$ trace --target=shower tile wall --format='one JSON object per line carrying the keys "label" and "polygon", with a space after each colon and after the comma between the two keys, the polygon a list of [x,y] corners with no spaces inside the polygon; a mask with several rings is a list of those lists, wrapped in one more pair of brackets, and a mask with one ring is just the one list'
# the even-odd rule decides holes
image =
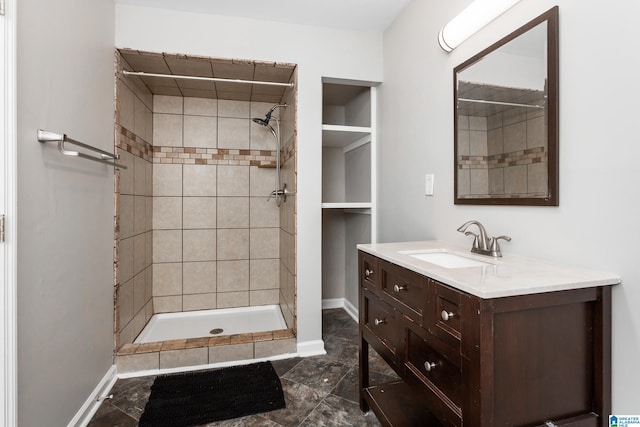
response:
{"label": "shower tile wall", "polygon": [[252,123],[251,118],[263,116],[273,104],[155,95],[153,102],[154,121],[153,212],[153,304],[155,313],[274,304],[279,304],[280,251],[280,213],[273,200],[267,200],[269,193],[274,189],[275,171],[272,167],[257,167],[258,164],[273,165],[275,142],[269,130]]}
{"label": "shower tile wall", "polygon": [[[131,342],[140,332],[153,313],[152,296],[152,151],[151,141],[153,137],[152,96],[148,89],[137,79],[123,79],[118,71],[116,82],[116,114],[115,118],[116,152],[120,154],[120,161],[128,168],[116,170],[115,179],[115,292],[116,303],[115,314],[116,347]],[[123,63],[119,55],[116,55],[116,63],[119,70]]]}
{"label": "shower tile wall", "polygon": [[458,192],[461,196],[468,195],[479,196],[509,194],[514,197],[547,195],[547,169],[548,165],[546,145],[546,124],[543,110],[515,108],[486,117],[462,116],[458,117],[458,163],[462,165],[458,172]]}
{"label": "shower tile wall", "polygon": [[489,187],[488,180],[487,143],[487,121],[485,117],[478,117],[460,116],[458,119],[458,155],[461,161],[467,160],[469,167],[458,170],[458,193],[461,195],[486,195]]}
{"label": "shower tile wall", "polygon": [[[281,209],[277,209],[273,199],[267,202],[268,195],[275,187],[275,142],[268,129],[252,123],[250,117],[262,117],[274,103],[263,103],[169,96],[154,96],[137,76],[122,77],[121,70],[130,66],[116,51],[116,149],[127,168],[115,172],[115,229],[114,258],[115,280],[115,343],[117,350],[134,340],[154,313],[268,304],[279,304],[289,328],[295,328],[295,213],[296,197],[291,195]],[[296,189],[296,170],[295,91],[290,91],[282,101],[290,106],[275,113],[281,113],[282,155],[282,180],[293,193]]]}
{"label": "shower tile wall", "polygon": [[279,301],[284,318],[288,328],[296,330],[296,310],[295,305],[297,277],[296,272],[296,244],[295,233],[297,209],[297,172],[296,143],[297,139],[296,122],[296,95],[294,91],[290,91],[284,101],[289,107],[280,110],[282,119],[281,124],[282,148],[281,183],[287,185],[287,190],[292,193],[281,206],[280,225],[280,292]]}
{"label": "shower tile wall", "polygon": [[[546,155],[547,150],[545,114],[543,109],[529,109],[515,108],[487,117],[487,134],[488,154],[494,161],[496,165],[489,172],[490,191],[494,194],[517,194],[530,196],[547,194],[547,171],[548,163]],[[541,100],[537,103],[543,104],[545,100]]]}

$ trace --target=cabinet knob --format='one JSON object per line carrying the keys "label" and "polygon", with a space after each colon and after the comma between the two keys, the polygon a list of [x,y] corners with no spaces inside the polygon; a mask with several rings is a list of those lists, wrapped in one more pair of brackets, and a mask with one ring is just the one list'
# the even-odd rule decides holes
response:
{"label": "cabinet knob", "polygon": [[364,273],[366,277],[371,277],[369,276],[373,275],[373,270],[371,270],[367,268]]}
{"label": "cabinet knob", "polygon": [[443,321],[447,321],[455,316],[453,312],[449,312],[445,310],[444,309],[441,313],[441,317]]}
{"label": "cabinet knob", "polygon": [[377,317],[374,321],[374,324],[377,326],[388,323],[387,322],[386,319],[377,319]]}
{"label": "cabinet knob", "polygon": [[425,369],[428,373],[429,372],[436,368],[436,363],[427,361],[424,364]]}
{"label": "cabinet knob", "polygon": [[400,291],[404,291],[406,290],[406,286],[405,285],[401,285],[395,284],[397,285],[394,285],[393,289],[395,293],[399,293]]}

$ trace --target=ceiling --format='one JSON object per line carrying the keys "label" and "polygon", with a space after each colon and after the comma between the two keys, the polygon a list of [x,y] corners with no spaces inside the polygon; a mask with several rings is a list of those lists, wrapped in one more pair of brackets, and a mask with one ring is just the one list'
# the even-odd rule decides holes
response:
{"label": "ceiling", "polygon": [[411,0],[115,0],[115,4],[125,4],[219,15],[241,17],[286,23],[330,27],[360,31],[382,32],[387,28]]}
{"label": "ceiling", "polygon": [[[174,75],[229,79],[283,83],[295,82],[295,65],[270,62],[220,59],[213,58],[162,53],[143,52],[129,49],[119,49],[123,70],[166,75]],[[284,97],[287,87],[228,82],[182,79],[148,76],[138,77],[153,95],[161,95],[221,99],[259,102],[280,103]]]}
{"label": "ceiling", "polygon": [[[215,0],[114,0],[118,4],[125,4],[219,15],[241,17],[286,23],[329,27],[360,31],[383,32],[411,0]],[[120,48],[124,68],[130,71],[162,74],[282,82],[295,81],[295,65],[249,61],[228,60],[161,53],[142,52]],[[284,87],[240,84],[153,77],[139,77],[154,95],[162,95],[227,99],[260,102],[281,102],[286,91]],[[339,88],[332,92],[338,97],[342,94],[343,89]]]}

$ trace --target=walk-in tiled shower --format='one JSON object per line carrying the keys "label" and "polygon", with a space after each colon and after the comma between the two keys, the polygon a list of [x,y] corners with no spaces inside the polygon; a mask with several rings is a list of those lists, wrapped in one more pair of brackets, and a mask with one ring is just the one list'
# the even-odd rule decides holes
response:
{"label": "walk-in tiled shower", "polygon": [[[122,69],[154,73],[295,83],[295,65],[205,58],[122,50],[116,52],[116,149],[127,168],[117,171],[115,189],[116,208],[115,217],[115,343],[119,356],[148,355],[162,352],[163,343],[132,344],[154,314],[241,307],[277,305],[288,328],[283,331],[256,334],[256,339],[249,333],[235,339],[243,344],[273,340],[286,340],[271,344],[275,353],[281,343],[285,353],[295,351],[295,287],[296,87],[276,87],[234,83],[123,75]],[[262,117],[275,104],[288,104],[274,112],[279,121],[281,149],[281,181],[291,193],[279,208],[269,195],[275,188],[276,143],[269,129],[251,122],[253,117]],[[222,337],[199,337],[199,341],[165,342],[165,351],[204,348],[197,362],[202,362],[206,347],[215,347],[226,340]],[[206,357],[205,364],[216,358]]]}

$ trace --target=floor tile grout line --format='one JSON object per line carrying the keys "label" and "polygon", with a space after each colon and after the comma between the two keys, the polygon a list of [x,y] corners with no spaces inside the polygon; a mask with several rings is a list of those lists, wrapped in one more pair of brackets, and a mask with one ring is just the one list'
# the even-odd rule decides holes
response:
{"label": "floor tile grout line", "polygon": [[315,407],[310,411],[309,412],[297,425],[298,426],[302,426],[302,425],[306,419],[307,420],[312,413],[323,403],[325,399],[330,393],[329,393],[321,399]]}

